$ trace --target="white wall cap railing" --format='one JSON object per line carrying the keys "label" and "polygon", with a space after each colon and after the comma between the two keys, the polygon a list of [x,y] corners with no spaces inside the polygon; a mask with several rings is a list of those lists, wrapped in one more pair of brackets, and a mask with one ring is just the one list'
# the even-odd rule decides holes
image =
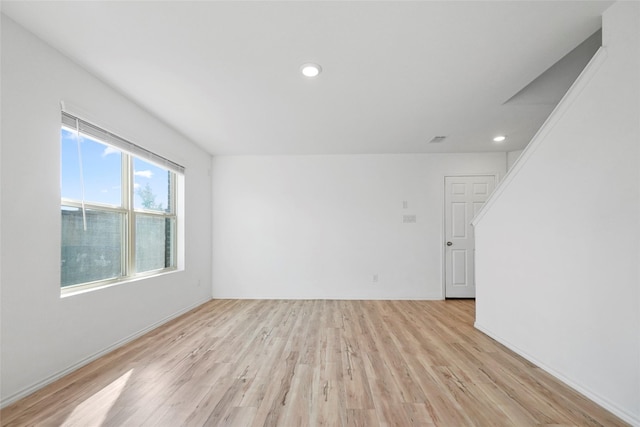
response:
{"label": "white wall cap railing", "polygon": [[546,138],[549,133],[561,119],[591,80],[596,74],[599,68],[604,62],[607,56],[607,52],[605,47],[601,46],[572,85],[534,136],[512,167],[507,173],[504,178],[498,185],[485,204],[471,222],[474,227],[479,223],[485,215],[492,207],[522,168],[524,167],[530,157]]}

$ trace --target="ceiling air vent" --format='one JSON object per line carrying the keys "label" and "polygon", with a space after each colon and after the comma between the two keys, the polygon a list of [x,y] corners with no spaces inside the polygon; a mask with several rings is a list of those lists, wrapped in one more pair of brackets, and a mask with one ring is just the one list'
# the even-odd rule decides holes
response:
{"label": "ceiling air vent", "polygon": [[439,143],[443,142],[446,138],[446,136],[436,136],[432,138],[428,143]]}

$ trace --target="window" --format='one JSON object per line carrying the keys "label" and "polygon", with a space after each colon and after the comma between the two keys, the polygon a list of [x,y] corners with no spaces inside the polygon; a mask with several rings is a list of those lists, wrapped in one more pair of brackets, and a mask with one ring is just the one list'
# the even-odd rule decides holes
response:
{"label": "window", "polygon": [[155,274],[175,269],[177,264],[176,238],[177,230],[177,181],[183,172],[184,168],[63,111],[62,115],[61,138],[61,290],[90,288],[141,276]]}

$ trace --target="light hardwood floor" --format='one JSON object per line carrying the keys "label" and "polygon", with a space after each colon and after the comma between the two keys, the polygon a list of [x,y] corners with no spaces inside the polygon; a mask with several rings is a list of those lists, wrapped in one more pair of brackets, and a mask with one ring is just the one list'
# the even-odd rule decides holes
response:
{"label": "light hardwood floor", "polygon": [[620,426],[625,423],[473,328],[474,302],[469,300],[447,301],[372,301],[213,300],[2,410],[2,425],[75,426],[306,426],[522,426],[545,425]]}

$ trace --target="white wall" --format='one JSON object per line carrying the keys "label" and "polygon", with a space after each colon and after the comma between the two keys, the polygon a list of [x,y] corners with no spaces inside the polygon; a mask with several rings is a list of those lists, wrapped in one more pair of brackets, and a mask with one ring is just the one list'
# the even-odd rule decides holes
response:
{"label": "white wall", "polygon": [[531,144],[482,212],[476,227],[477,291],[477,327],[546,369],[633,424],[640,425],[640,281],[638,269],[640,234],[640,5],[636,2],[618,2],[608,9],[603,18],[603,52],[597,54],[592,64],[561,103],[547,126]]}
{"label": "white wall", "polygon": [[[2,71],[1,246],[2,260],[1,283],[1,394],[4,405],[67,369],[149,327],[211,297],[211,213],[210,156],[49,47],[3,15],[2,20]],[[60,299],[60,100],[81,107],[113,131],[186,166],[186,269],[182,271]]]}
{"label": "white wall", "polygon": [[[213,171],[214,209],[213,295],[218,298],[438,299],[443,298],[442,267],[444,175],[494,173],[505,174],[506,153],[487,154],[435,155],[376,155],[215,157]],[[403,224],[403,215],[415,215],[417,223]],[[408,202],[408,209],[403,209],[403,201]],[[379,281],[372,281],[376,273]]]}
{"label": "white wall", "polygon": [[513,151],[507,152],[507,170],[511,170],[515,163],[523,152],[525,150],[515,150],[517,151]]}

